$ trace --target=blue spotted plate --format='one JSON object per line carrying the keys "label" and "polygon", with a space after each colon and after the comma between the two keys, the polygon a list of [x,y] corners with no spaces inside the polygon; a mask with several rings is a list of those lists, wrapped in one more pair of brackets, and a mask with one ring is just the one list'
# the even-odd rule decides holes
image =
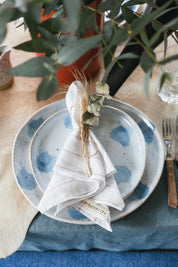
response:
{"label": "blue spotted plate", "polygon": [[[101,110],[100,123],[99,127],[93,127],[92,130],[98,138],[107,152],[118,173],[114,175],[121,194],[124,199],[131,194],[141,180],[145,166],[146,153],[145,142],[142,132],[135,121],[128,115],[122,111],[112,107],[107,106]],[[62,148],[66,138],[72,130],[72,124],[70,116],[67,109],[59,112],[53,115],[42,124],[36,132],[32,140],[30,148],[30,160],[33,174],[38,184],[42,191],[45,191],[51,178],[53,168]]]}
{"label": "blue spotted plate", "polygon": [[[145,202],[157,185],[162,172],[164,161],[164,151],[162,141],[157,130],[151,121],[140,111],[132,106],[117,100],[108,100],[106,104],[108,106],[117,108],[129,114],[135,121],[140,128],[144,136],[146,145],[146,163],[144,172],[141,180],[136,188],[132,193],[125,201],[126,206],[123,211],[117,212],[113,209],[111,212],[111,220],[117,220],[131,213]],[[65,100],[61,100],[46,106],[34,114],[24,125],[19,131],[15,140],[13,150],[13,167],[16,181],[21,191],[30,203],[36,208],[43,194],[43,193],[36,181],[33,174],[29,158],[29,150],[32,139],[35,133],[45,120],[52,116],[55,113],[66,109]],[[55,218],[51,212],[48,216],[61,221],[79,224],[92,224],[89,220],[78,212],[73,210],[66,210],[61,218]],[[69,119],[66,119],[65,122],[67,127],[69,127],[70,123]],[[68,128],[69,132],[72,129]]]}

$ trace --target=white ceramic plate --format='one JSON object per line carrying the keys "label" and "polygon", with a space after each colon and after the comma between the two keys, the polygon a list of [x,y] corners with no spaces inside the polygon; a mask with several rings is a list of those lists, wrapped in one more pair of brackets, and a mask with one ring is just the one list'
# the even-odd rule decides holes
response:
{"label": "white ceramic plate", "polygon": [[[115,100],[110,100],[105,103],[109,106],[117,108],[124,111],[133,118],[140,128],[144,136],[146,145],[146,163],[144,172],[141,181],[133,192],[125,201],[126,206],[123,211],[119,212],[111,211],[111,220],[117,220],[129,214],[143,204],[153,191],[158,183],[162,172],[164,161],[164,153],[162,141],[158,132],[150,120],[141,112],[137,109],[123,102]],[[35,113],[24,125],[19,131],[14,143],[13,154],[13,167],[16,181],[21,191],[27,199],[33,206],[37,206],[43,194],[40,188],[37,184],[33,175],[29,158],[29,149],[33,135],[43,122],[55,113],[66,109],[65,100],[61,100],[47,106]],[[92,224],[89,220],[78,212],[73,210],[67,210],[59,220],[61,221],[79,224]],[[70,125],[70,122],[66,118],[66,125]],[[52,214],[47,215],[55,219]],[[70,134],[71,129],[67,128]]]}
{"label": "white ceramic plate", "polygon": [[[102,108],[99,127],[93,127],[92,130],[98,138],[107,152],[118,173],[114,175],[121,194],[124,199],[131,194],[141,180],[145,166],[146,152],[144,137],[136,122],[124,112],[115,108],[109,107]],[[30,160],[32,171],[38,185],[42,191],[45,191],[52,176],[52,171],[55,163],[60,153],[66,138],[68,135],[72,130],[72,126],[69,114],[67,110],[63,110],[53,115],[42,124],[36,132],[32,140],[30,148]]]}

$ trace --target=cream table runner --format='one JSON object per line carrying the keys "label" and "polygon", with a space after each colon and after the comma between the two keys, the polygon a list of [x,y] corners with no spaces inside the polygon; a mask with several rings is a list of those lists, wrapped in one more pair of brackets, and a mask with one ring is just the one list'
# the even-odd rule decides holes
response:
{"label": "cream table runner", "polygon": [[[0,240],[0,258],[5,257],[11,254],[19,248],[23,241],[29,226],[32,220],[37,213],[37,210],[31,206],[21,193],[17,186],[15,181],[11,162],[12,148],[15,137],[19,129],[34,112],[43,106],[59,99],[62,96],[57,95],[49,100],[38,102],[36,100],[36,89],[40,81],[40,78],[15,77],[12,87],[4,91],[0,91],[0,147],[1,151],[0,160]],[[116,94],[116,98],[128,103],[136,107],[145,113],[153,122],[160,131],[161,127],[161,118],[166,115],[175,116],[178,112],[178,105],[163,103],[156,94],[157,75],[157,71],[156,69],[150,84],[150,99],[148,99],[144,96],[143,89],[143,80],[144,74],[139,66],[132,74],[127,81]],[[28,31],[24,32],[23,28],[16,28],[15,24],[10,24],[7,36],[3,43],[14,46],[21,42],[29,39],[29,35]],[[35,54],[12,50],[11,57],[12,66],[15,66],[30,58],[35,56]],[[162,45],[157,48],[157,53],[162,53],[163,49]],[[176,48],[176,44],[171,39],[168,44]],[[102,69],[100,73],[95,80],[101,80]]]}

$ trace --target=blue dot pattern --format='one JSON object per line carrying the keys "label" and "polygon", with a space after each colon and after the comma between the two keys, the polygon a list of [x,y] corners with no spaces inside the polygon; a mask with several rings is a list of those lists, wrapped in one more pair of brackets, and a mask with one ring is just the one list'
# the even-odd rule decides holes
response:
{"label": "blue dot pattern", "polygon": [[18,182],[21,187],[27,190],[31,190],[35,189],[35,188],[37,185],[35,180],[32,174],[31,174],[26,171],[25,167],[23,167],[18,174],[17,177]]}
{"label": "blue dot pattern", "polygon": [[47,152],[42,152],[37,156],[36,161],[37,167],[40,172],[44,172],[47,173],[51,171],[52,171],[52,170],[54,166],[56,161],[56,157],[52,156]]}
{"label": "blue dot pattern", "polygon": [[115,128],[111,131],[110,138],[116,141],[117,142],[119,142],[122,146],[126,147],[129,146],[130,141],[130,137],[128,132],[126,128],[122,126],[119,126]]}
{"label": "blue dot pattern", "polygon": [[41,124],[44,122],[44,119],[40,117],[40,118],[36,120],[31,120],[33,121],[29,122],[28,126],[27,133],[29,137],[32,137]]}
{"label": "blue dot pattern", "polygon": [[149,144],[153,142],[154,138],[154,133],[155,127],[151,122],[151,126],[153,127],[149,127],[144,121],[140,121],[138,124],[140,128],[141,129],[145,139],[146,143]]}
{"label": "blue dot pattern", "polygon": [[117,184],[123,183],[127,183],[131,180],[132,176],[132,174],[130,170],[129,171],[128,167],[120,165],[116,165],[115,167],[117,171],[118,172],[114,174],[114,178],[115,178]]}

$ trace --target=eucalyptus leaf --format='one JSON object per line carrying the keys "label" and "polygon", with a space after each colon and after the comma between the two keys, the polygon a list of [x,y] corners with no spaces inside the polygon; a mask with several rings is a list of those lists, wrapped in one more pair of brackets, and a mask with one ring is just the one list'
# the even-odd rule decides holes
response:
{"label": "eucalyptus leaf", "polygon": [[178,18],[174,18],[174,19],[165,24],[161,27],[159,29],[152,37],[150,41],[150,44],[153,45],[159,38],[161,34],[167,30],[169,30],[169,28],[173,28],[174,26],[178,28]]}
{"label": "eucalyptus leaf", "polygon": [[174,1],[175,0],[170,0],[165,3],[165,4],[148,14],[143,15],[145,16],[139,17],[132,22],[131,25],[131,31],[135,32],[133,33],[136,34],[137,34],[143,30],[145,26],[149,24],[152,20],[157,18],[161,13],[166,8],[170,5],[170,3]]}
{"label": "eucalyptus leaf", "polygon": [[168,42],[167,41],[167,36],[168,38],[167,32],[165,32],[163,33],[164,39],[164,59],[166,57],[167,47]]}
{"label": "eucalyptus leaf", "polygon": [[117,47],[116,45],[114,46],[113,46],[109,48],[104,49],[103,47],[104,54],[103,52],[104,67],[107,68],[110,64],[113,59],[114,54]]}
{"label": "eucalyptus leaf", "polygon": [[96,82],[96,91],[98,94],[109,95],[109,85],[106,83],[100,82]]}
{"label": "eucalyptus leaf", "polygon": [[157,8],[157,5],[153,2],[155,1],[149,0],[129,0],[131,1],[126,1],[124,4],[124,6],[131,6],[143,4],[147,3],[148,5],[154,8]]}
{"label": "eucalyptus leaf", "polygon": [[126,59],[135,59],[140,57],[138,55],[131,52],[127,52],[129,53],[125,53],[123,54],[118,56],[117,59],[117,60]]}
{"label": "eucalyptus leaf", "polygon": [[111,42],[112,45],[118,45],[125,41],[128,37],[129,36],[128,31],[124,28],[118,28],[114,34],[114,35]]}
{"label": "eucalyptus leaf", "polygon": [[152,75],[152,68],[150,68],[145,75],[144,80],[144,92],[147,98],[149,98],[149,82]]}
{"label": "eucalyptus leaf", "polygon": [[39,33],[40,33],[42,38],[44,39],[47,44],[48,41],[49,46],[47,47],[51,47],[53,49],[57,48],[59,44],[59,36],[57,35],[52,34],[51,32],[44,28],[40,27],[38,27]]}
{"label": "eucalyptus leaf", "polygon": [[114,26],[112,22],[111,21],[107,21],[104,25],[103,30],[103,38],[105,39],[106,43],[110,42],[111,38],[112,39],[114,32]]}
{"label": "eucalyptus leaf", "polygon": [[150,48],[150,42],[148,38],[147,33],[144,29],[142,32],[141,30],[140,36],[144,44],[149,48]]}
{"label": "eucalyptus leaf", "polygon": [[111,62],[107,67],[105,70],[104,76],[103,77],[102,82],[105,83],[109,74],[109,73],[116,62],[116,60],[115,60],[111,61]]}
{"label": "eucalyptus leaf", "polygon": [[99,124],[99,117],[95,116],[92,117],[86,120],[84,120],[84,123],[90,126],[98,126]]}
{"label": "eucalyptus leaf", "polygon": [[6,35],[7,31],[7,26],[6,26],[8,22],[12,21],[19,18],[21,15],[21,13],[14,7],[10,8],[12,7],[7,7],[5,8],[1,7],[0,10],[0,44],[3,41]]}
{"label": "eucalyptus leaf", "polygon": [[70,31],[70,26],[68,18],[64,18],[60,16],[59,16],[55,18],[54,18],[51,25],[51,29],[53,32],[64,33],[69,33]]}
{"label": "eucalyptus leaf", "polygon": [[63,0],[65,14],[66,14],[68,18],[70,23],[71,31],[72,33],[76,33],[75,32],[78,26],[80,17],[80,10],[82,3],[82,1],[80,0],[72,0],[73,4],[71,4],[71,0]]}
{"label": "eucalyptus leaf", "polygon": [[13,76],[19,76],[34,77],[38,77],[45,76],[49,74],[49,70],[48,70],[44,67],[44,63],[46,63],[50,64],[54,63],[54,60],[50,58],[46,57],[35,57],[9,70],[8,73]]}
{"label": "eucalyptus leaf", "polygon": [[[155,64],[156,64],[154,60],[144,51],[142,54],[140,61],[140,64],[142,68],[144,71],[144,72],[148,72],[151,68],[152,69]],[[154,55],[153,52],[152,54]]]}
{"label": "eucalyptus leaf", "polygon": [[107,17],[109,18],[113,18],[117,16],[119,14],[121,7],[122,2],[123,4],[123,0],[115,0],[114,3],[114,5],[112,9],[111,10],[111,11]]}
{"label": "eucalyptus leaf", "polygon": [[58,58],[59,63],[63,65],[68,65],[74,62],[86,52],[90,49],[93,48],[98,47],[98,42],[100,41],[101,37],[100,35],[95,35],[97,36],[94,36],[77,40],[73,42],[69,43],[59,51]]}
{"label": "eucalyptus leaf", "polygon": [[115,1],[116,0],[106,0],[102,2],[101,2],[99,6],[99,10],[102,12],[104,12],[110,10],[114,7]]}
{"label": "eucalyptus leaf", "polygon": [[37,99],[38,101],[47,99],[53,95],[56,91],[58,88],[58,81],[56,77],[57,76],[53,76],[49,75],[50,76],[45,77],[40,84],[37,90]]}
{"label": "eucalyptus leaf", "polygon": [[84,66],[82,69],[82,71],[85,71],[96,57],[100,55],[102,52],[103,54],[103,49],[100,49],[97,53],[92,56]]}
{"label": "eucalyptus leaf", "polygon": [[38,38],[36,43],[37,43],[39,44],[35,47],[33,46],[33,42],[32,40],[28,41],[27,41],[16,46],[14,48],[18,50],[21,50],[29,52],[36,52],[43,53],[47,52],[47,50],[45,46],[44,45],[44,41],[41,37],[39,38]]}
{"label": "eucalyptus leaf", "polygon": [[99,28],[96,22],[96,20],[95,13],[92,11],[86,8],[83,8],[80,18],[80,20],[78,28],[77,35],[80,37],[87,33],[89,29],[90,30],[92,29],[96,32],[100,31],[99,30]]}
{"label": "eucalyptus leaf", "polygon": [[122,14],[126,22],[130,24],[134,21],[133,20],[137,18],[137,16],[132,12],[133,11],[129,9],[124,6],[122,8]]}
{"label": "eucalyptus leaf", "polygon": [[52,0],[52,2],[50,3],[45,3],[44,14],[43,12],[44,15],[48,14],[52,11],[56,9],[56,7],[60,1],[58,0]]}
{"label": "eucalyptus leaf", "polygon": [[170,56],[160,61],[160,64],[164,64],[163,65],[168,63],[174,60],[178,60],[178,54],[177,54]]}
{"label": "eucalyptus leaf", "polygon": [[171,81],[172,77],[171,79],[171,73],[167,72],[163,72],[163,73],[160,78],[159,87],[159,92],[166,81],[167,79],[167,81]]}
{"label": "eucalyptus leaf", "polygon": [[95,103],[89,104],[87,110],[88,112],[94,114],[94,116],[100,116],[100,113],[101,107],[100,103],[96,102]]}

